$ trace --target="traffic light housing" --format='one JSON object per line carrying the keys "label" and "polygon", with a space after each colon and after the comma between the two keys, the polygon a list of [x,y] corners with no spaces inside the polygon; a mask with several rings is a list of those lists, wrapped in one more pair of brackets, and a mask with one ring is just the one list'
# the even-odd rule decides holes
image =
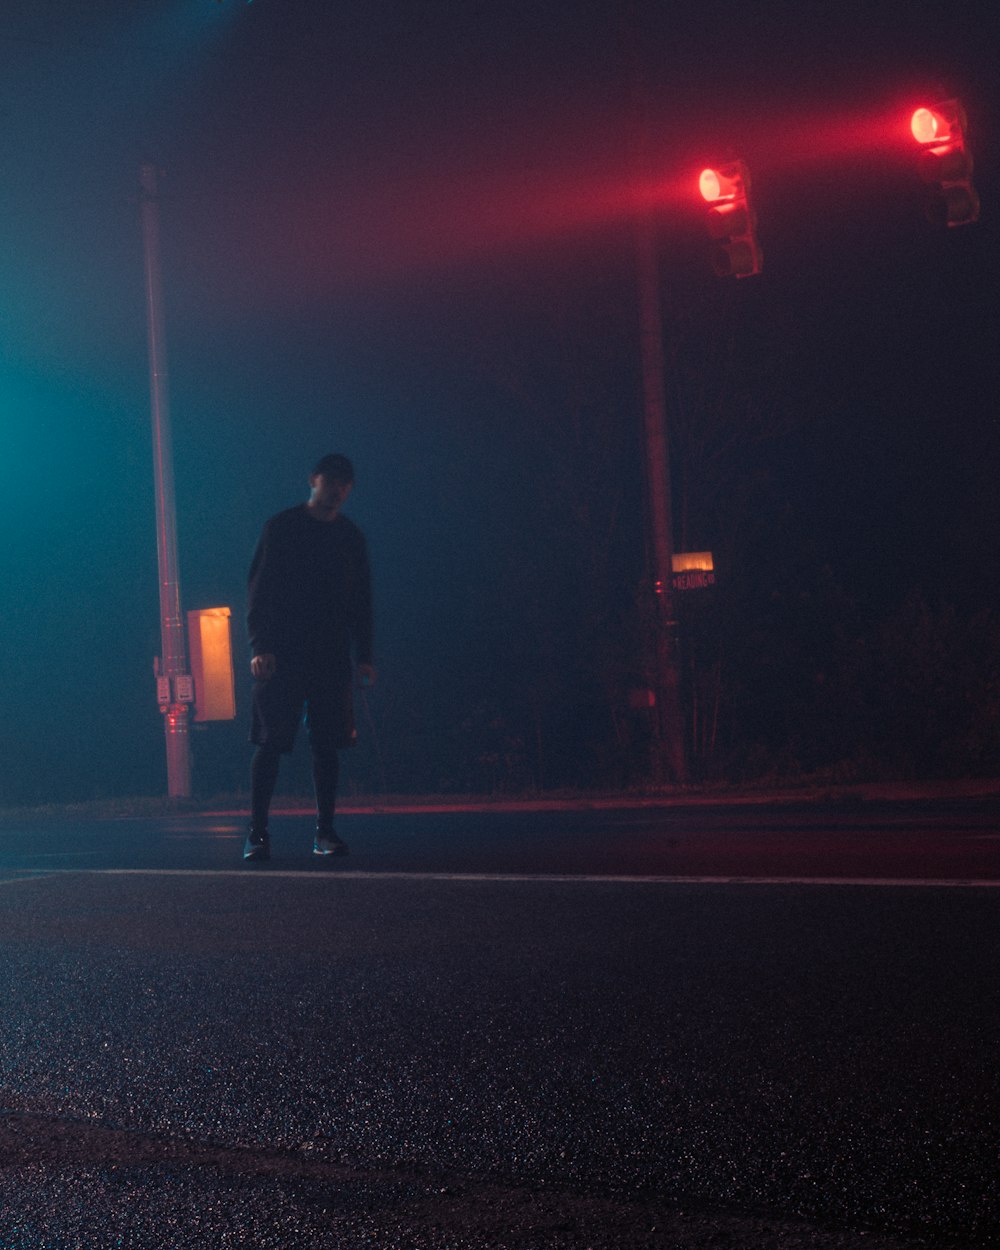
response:
{"label": "traffic light housing", "polygon": [[711,256],[713,269],[718,276],[743,278],[760,273],[762,268],[762,253],[756,237],[757,220],[750,196],[750,172],[744,161],[735,161],[723,167],[703,169],[699,179],[699,190],[707,205],[706,227],[713,244]]}
{"label": "traffic light housing", "polygon": [[978,219],[980,209],[979,198],[972,184],[973,161],[967,138],[967,121],[965,111],[958,100],[953,99],[917,109],[911,118],[911,128],[914,138],[920,146],[918,169],[920,176],[932,188],[928,206],[928,216],[937,224],[946,224],[949,228],[972,223]]}

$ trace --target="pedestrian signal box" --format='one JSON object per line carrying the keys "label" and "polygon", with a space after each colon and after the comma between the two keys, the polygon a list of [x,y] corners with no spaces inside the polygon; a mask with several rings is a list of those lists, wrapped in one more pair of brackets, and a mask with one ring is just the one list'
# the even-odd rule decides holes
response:
{"label": "pedestrian signal box", "polygon": [[236,714],[231,639],[230,608],[220,607],[187,612],[191,674],[194,682],[195,722],[234,719]]}

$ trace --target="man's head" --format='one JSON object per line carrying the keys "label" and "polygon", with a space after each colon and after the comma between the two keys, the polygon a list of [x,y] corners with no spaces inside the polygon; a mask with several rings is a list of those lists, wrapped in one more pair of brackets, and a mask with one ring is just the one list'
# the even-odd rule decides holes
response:
{"label": "man's head", "polygon": [[339,454],[327,454],[316,463],[309,479],[311,492],[309,506],[315,515],[325,520],[334,520],[350,494],[354,480],[353,466],[346,456]]}
{"label": "man's head", "polygon": [[311,476],[322,476],[334,478],[348,484],[354,484],[354,471],[352,463],[345,455],[337,453],[330,453],[322,457],[313,468]]}

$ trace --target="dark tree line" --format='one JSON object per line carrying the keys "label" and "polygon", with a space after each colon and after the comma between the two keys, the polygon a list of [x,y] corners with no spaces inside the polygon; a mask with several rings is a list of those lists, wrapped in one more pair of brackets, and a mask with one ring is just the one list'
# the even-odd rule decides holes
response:
{"label": "dark tree line", "polygon": [[[908,518],[869,498],[873,478],[852,462],[853,448],[878,449],[880,414],[866,411],[853,418],[827,395],[803,404],[801,388],[769,364],[767,335],[748,341],[746,299],[720,287],[668,316],[668,388],[677,549],[713,551],[717,585],[676,596],[690,769],[694,780],[737,784],[767,779],[828,778],[832,781],[996,775],[1000,770],[1000,613],[979,603],[950,601],[886,550]],[[499,622],[488,652],[476,657],[470,681],[476,697],[444,690],[436,710],[409,710],[410,735],[385,711],[387,788],[507,792],[573,787],[638,788],[650,784],[650,725],[634,695],[643,684],[642,649],[645,593],[637,373],[621,366],[635,325],[626,317],[602,316],[554,293],[543,310],[550,341],[511,352],[509,344],[484,346],[477,363],[523,415],[516,436],[532,469],[521,485],[522,527],[515,526],[492,595],[478,610]],[[551,342],[562,352],[561,369],[552,374]]]}

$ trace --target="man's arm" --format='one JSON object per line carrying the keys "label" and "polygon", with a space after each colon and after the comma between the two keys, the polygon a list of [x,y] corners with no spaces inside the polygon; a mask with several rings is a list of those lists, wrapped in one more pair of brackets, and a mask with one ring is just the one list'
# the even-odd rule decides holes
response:
{"label": "man's arm", "polygon": [[276,660],[273,653],[265,653],[258,655],[254,655],[250,664],[252,676],[259,681],[269,680],[274,674],[276,667]]}
{"label": "man's arm", "polygon": [[275,668],[274,641],[274,602],[278,592],[275,583],[278,573],[272,524],[268,521],[261,534],[249,569],[247,601],[247,629],[252,658],[250,671],[256,680],[266,680],[273,675]]}
{"label": "man's arm", "polygon": [[374,618],[370,565],[364,536],[359,533],[357,595],[354,628],[358,680],[363,687],[373,685],[378,677],[373,659]]}

